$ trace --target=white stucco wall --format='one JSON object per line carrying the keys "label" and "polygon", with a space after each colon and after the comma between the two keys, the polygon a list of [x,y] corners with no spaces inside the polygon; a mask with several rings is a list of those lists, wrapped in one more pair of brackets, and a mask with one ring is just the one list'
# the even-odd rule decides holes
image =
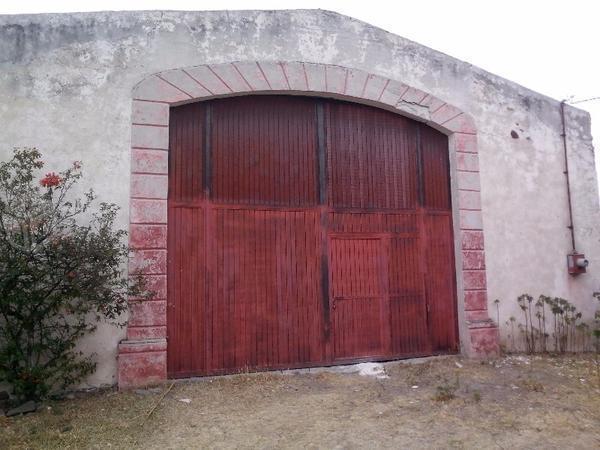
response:
{"label": "white stucco wall", "polygon": [[[589,114],[567,106],[567,127],[574,219],[578,251],[584,252],[590,261],[589,273],[575,278],[566,273],[566,255],[570,250],[559,102],[448,56],[353,19],[327,11],[291,11],[195,12],[135,12],[21,16],[0,16],[0,159],[7,160],[14,146],[36,146],[43,152],[49,168],[59,168],[76,159],[84,162],[86,187],[91,185],[101,200],[117,202],[122,208],[117,225],[128,228],[131,94],[133,86],[147,75],[172,68],[244,60],[302,61],[335,64],[356,68],[404,82],[447,101],[472,115],[478,127],[481,182],[490,317],[496,318],[494,298],[501,299],[501,325],[510,316],[519,314],[515,299],[520,293],[559,295],[573,301],[588,319],[597,307],[590,294],[600,286],[599,204]],[[114,383],[116,374],[116,348],[125,331],[103,326],[82,345],[86,351],[97,352],[98,370],[87,382],[91,384]],[[513,129],[520,137],[510,137]]]}

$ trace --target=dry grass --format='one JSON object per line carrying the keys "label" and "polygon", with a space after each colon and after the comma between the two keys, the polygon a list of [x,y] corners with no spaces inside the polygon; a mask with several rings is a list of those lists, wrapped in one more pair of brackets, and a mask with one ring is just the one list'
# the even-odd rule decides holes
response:
{"label": "dry grass", "polygon": [[[291,374],[267,373],[224,377],[177,383],[146,421],[146,415],[161,397],[160,392],[142,396],[131,392],[106,392],[65,401],[48,403],[41,412],[23,417],[0,420],[0,447],[11,448],[232,448],[521,448],[600,448],[600,390],[592,358],[585,355],[573,357],[507,357],[491,363],[449,358],[434,359],[418,364],[388,363],[386,367],[389,379],[376,379],[357,375],[327,372]],[[436,394],[446,385],[453,395],[436,402]],[[179,399],[191,399],[189,404]]]}

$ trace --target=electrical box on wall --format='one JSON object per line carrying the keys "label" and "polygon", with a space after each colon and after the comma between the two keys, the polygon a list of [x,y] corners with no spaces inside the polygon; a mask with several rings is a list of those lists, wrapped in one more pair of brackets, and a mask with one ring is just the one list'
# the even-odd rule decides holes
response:
{"label": "electrical box on wall", "polygon": [[588,264],[589,266],[589,261],[586,259],[584,254],[576,253],[572,253],[567,255],[568,270],[570,275],[576,275],[586,273]]}

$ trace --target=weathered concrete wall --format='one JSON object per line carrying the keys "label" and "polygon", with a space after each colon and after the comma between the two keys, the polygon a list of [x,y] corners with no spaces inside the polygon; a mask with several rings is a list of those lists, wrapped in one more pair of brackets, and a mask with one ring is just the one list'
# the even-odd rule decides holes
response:
{"label": "weathered concrete wall", "polygon": [[[406,83],[438,97],[473,115],[478,128],[481,180],[490,316],[495,317],[494,298],[500,298],[501,323],[519,312],[514,298],[525,291],[533,295],[544,293],[569,298],[590,318],[596,305],[590,294],[600,286],[599,205],[588,113],[568,106],[567,119],[574,216],[579,251],[584,251],[591,262],[589,273],[574,279],[567,274],[565,256],[570,249],[564,169],[558,102],[460,61],[358,21],[329,11],[295,11],[193,12],[137,12],[20,16],[0,16],[0,158],[7,159],[13,146],[37,146],[43,151],[49,166],[58,167],[73,160],[82,160],[86,168],[85,179],[103,200],[114,201],[122,206],[118,226],[128,227],[131,95],[133,86],[149,74],[173,68],[243,60],[302,61],[335,64],[360,69]],[[88,381],[92,385],[115,381],[117,344],[125,331],[104,326],[83,344],[86,350],[98,353],[99,369]]]}

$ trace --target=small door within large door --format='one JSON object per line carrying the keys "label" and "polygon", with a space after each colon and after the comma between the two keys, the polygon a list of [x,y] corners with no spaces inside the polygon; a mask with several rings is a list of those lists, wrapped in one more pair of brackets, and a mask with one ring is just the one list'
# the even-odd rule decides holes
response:
{"label": "small door within large door", "polygon": [[389,318],[385,284],[386,262],[383,251],[382,239],[378,238],[332,238],[331,243],[330,271],[331,281],[331,309],[333,340],[333,354],[335,360],[371,357],[382,357],[389,353],[387,347],[389,332]]}

